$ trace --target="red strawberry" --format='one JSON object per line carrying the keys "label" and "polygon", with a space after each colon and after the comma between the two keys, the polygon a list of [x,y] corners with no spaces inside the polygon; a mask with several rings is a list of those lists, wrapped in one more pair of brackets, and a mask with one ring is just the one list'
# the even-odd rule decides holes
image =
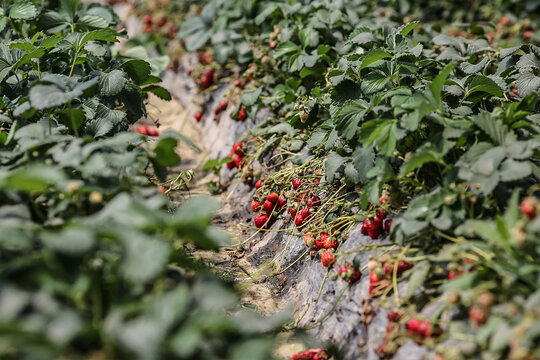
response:
{"label": "red strawberry", "polygon": [[528,197],[524,199],[523,199],[520,205],[520,211],[525,215],[531,220],[535,218],[537,214],[536,215],[536,210],[537,200],[533,197]]}
{"label": "red strawberry", "polygon": [[137,132],[144,135],[148,135],[149,134],[148,131],[148,127],[146,125],[142,125],[137,128]]}
{"label": "red strawberry", "polygon": [[517,89],[513,89],[512,92],[514,95],[518,96],[518,92]]}
{"label": "red strawberry", "polygon": [[311,214],[310,213],[310,212],[308,208],[304,208],[300,211],[300,215],[305,219],[309,218]]}
{"label": "red strawberry", "polygon": [[261,203],[259,201],[253,200],[251,203],[251,209],[253,212],[257,212],[261,210]]}
{"label": "red strawberry", "polygon": [[297,211],[298,210],[295,210],[292,206],[290,207],[289,208],[289,213],[290,213],[292,218],[295,218]]}
{"label": "red strawberry", "polygon": [[390,233],[392,221],[392,219],[387,219],[384,223],[384,228],[385,232]]}
{"label": "red strawberry", "polygon": [[201,59],[203,63],[210,63],[212,60],[212,55],[208,52],[204,53]]}
{"label": "red strawberry", "polygon": [[392,310],[387,313],[387,317],[390,322],[397,322],[401,319],[401,315],[399,312]]}
{"label": "red strawberry", "polygon": [[430,337],[431,335],[431,324],[427,321],[421,321],[418,325],[417,329],[417,333],[421,336],[424,337]]}
{"label": "red strawberry", "polygon": [[378,227],[373,226],[369,229],[368,230],[368,235],[373,239],[377,238],[380,234],[381,233],[381,229]]}
{"label": "red strawberry", "polygon": [[323,266],[328,267],[333,263],[335,259],[335,255],[333,253],[326,251],[328,252],[324,252],[321,256],[321,259]]}
{"label": "red strawberry", "polygon": [[297,228],[301,227],[303,224],[304,218],[299,214],[297,214],[295,218],[295,224]]}
{"label": "red strawberry", "polygon": [[237,143],[232,147],[233,152],[239,156],[243,157],[244,155],[243,146],[243,142],[241,141]]}
{"label": "red strawberry", "polygon": [[270,216],[275,206],[276,205],[268,200],[265,200],[263,204],[263,209],[265,210],[266,214]]}
{"label": "red strawberry", "polygon": [[150,24],[144,24],[143,27],[142,31],[144,32],[142,33],[149,33],[153,30],[152,29]]}
{"label": "red strawberry", "polygon": [[148,130],[148,135],[154,137],[160,136],[159,135],[159,133],[157,129],[153,128]]}
{"label": "red strawberry", "polygon": [[198,112],[194,115],[196,121],[199,122],[201,121],[202,117],[202,113]]}
{"label": "red strawberry", "polygon": [[293,178],[291,182],[292,182],[293,188],[295,190],[302,185],[303,181],[297,178]]}
{"label": "red strawberry", "polygon": [[372,284],[377,284],[379,282],[379,278],[377,274],[375,272],[371,272],[369,276],[370,282]]}
{"label": "red strawberry", "polygon": [[259,189],[262,185],[262,180],[258,180],[255,185],[255,189]]}
{"label": "red strawberry", "polygon": [[448,279],[451,280],[455,279],[456,275],[454,271],[449,271],[448,275]]}
{"label": "red strawberry", "polygon": [[193,71],[191,68],[188,68],[186,72],[187,72],[188,75],[191,75]]}
{"label": "red strawberry", "polygon": [[273,192],[274,193],[270,193],[267,197],[267,200],[274,204],[278,202],[279,200],[279,195],[277,193]]}
{"label": "red strawberry", "polygon": [[256,228],[260,229],[267,226],[267,223],[269,219],[268,215],[262,214],[255,217],[254,220]]}
{"label": "red strawberry", "polygon": [[398,274],[401,274],[406,271],[414,267],[414,264],[410,262],[404,261],[402,261],[398,263]]}
{"label": "red strawberry", "polygon": [[412,318],[407,324],[407,328],[408,328],[410,334],[412,333],[416,333],[418,330],[421,321],[416,318]]}
{"label": "red strawberry", "polygon": [[238,114],[237,119],[239,121],[243,121],[247,118],[247,114],[245,110],[240,110]]}
{"label": "red strawberry", "polygon": [[510,25],[510,19],[509,19],[506,17],[502,17],[500,21],[501,25],[505,26],[505,27],[509,25]]}
{"label": "red strawberry", "polygon": [[166,20],[163,16],[160,16],[157,22],[157,25],[160,27],[162,27],[164,24],[165,26]]}
{"label": "red strawberry", "polygon": [[378,218],[382,220],[386,218],[387,216],[387,212],[383,210],[380,210],[377,214],[377,218]]}
{"label": "red strawberry", "polygon": [[361,233],[364,235],[368,235],[369,229],[373,228],[372,227],[372,223],[370,219],[365,219],[361,228]]}
{"label": "red strawberry", "polygon": [[474,306],[470,309],[469,313],[469,317],[472,322],[475,326],[480,326],[485,324],[487,319],[487,317],[485,311],[478,307]]}
{"label": "red strawberry", "polygon": [[149,14],[148,14],[143,17],[143,23],[149,25],[153,24],[152,23],[152,16]]}
{"label": "red strawberry", "polygon": [[233,156],[233,160],[235,164],[236,167],[241,168],[241,164],[243,159],[244,158],[235,154]]}
{"label": "red strawberry", "polygon": [[532,31],[528,30],[529,31],[525,31],[523,35],[523,37],[525,40],[529,40],[530,39],[532,35]]}
{"label": "red strawberry", "polygon": [[382,205],[386,204],[386,201],[387,203],[389,197],[388,192],[387,194],[386,192],[382,194],[379,200],[379,203]]}
{"label": "red strawberry", "polygon": [[270,49],[275,49],[275,48],[277,45],[278,44],[274,41],[270,41]]}
{"label": "red strawberry", "polygon": [[285,208],[287,204],[287,200],[284,198],[283,197],[279,197],[279,209],[281,210]]}
{"label": "red strawberry", "polygon": [[326,249],[332,249],[330,248],[336,249],[339,245],[339,244],[333,237],[329,236],[324,240],[323,245],[323,247]]}
{"label": "red strawberry", "polygon": [[[236,165],[234,161],[234,160],[232,161],[227,163],[226,165],[229,170],[230,170],[237,166]],[[233,152],[229,153],[227,157],[231,158],[232,160],[234,155],[235,156],[233,153],[232,153]]]}
{"label": "red strawberry", "polygon": [[237,79],[234,83],[234,86],[238,88],[242,87],[241,86],[241,82],[238,80]]}

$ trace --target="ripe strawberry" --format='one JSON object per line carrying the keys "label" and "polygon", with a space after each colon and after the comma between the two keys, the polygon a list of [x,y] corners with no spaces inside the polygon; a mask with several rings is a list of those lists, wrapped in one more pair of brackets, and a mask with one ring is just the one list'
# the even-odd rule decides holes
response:
{"label": "ripe strawberry", "polygon": [[199,122],[201,121],[202,117],[202,113],[198,112],[194,115],[196,121]]}
{"label": "ripe strawberry", "polygon": [[142,33],[149,33],[153,30],[152,29],[150,24],[144,24],[143,27],[142,31],[144,32]]}
{"label": "ripe strawberry", "polygon": [[417,332],[421,321],[416,318],[412,318],[407,324],[407,327],[409,331],[409,334]]}
{"label": "ripe strawberry", "polygon": [[159,133],[157,129],[153,128],[148,130],[148,135],[154,137],[160,136],[159,135]]}
{"label": "ripe strawberry", "polygon": [[523,35],[523,37],[525,40],[529,40],[530,39],[532,35],[532,31],[528,30],[529,31],[525,31]]}
{"label": "ripe strawberry", "polygon": [[520,205],[520,211],[525,215],[531,220],[535,218],[537,214],[536,215],[536,210],[537,200],[533,197],[528,197],[524,199],[523,199]]}
{"label": "ripe strawberry", "polygon": [[335,261],[335,255],[332,253],[328,251],[325,252],[321,254],[321,259],[323,266],[328,267]]}
{"label": "ripe strawberry", "polygon": [[324,248],[324,244],[330,236],[329,234],[323,233],[317,236],[315,240],[315,245],[317,248],[318,249],[322,249]]}
{"label": "ripe strawberry", "polygon": [[469,311],[469,317],[474,326],[480,326],[485,324],[487,319],[487,318],[486,314],[484,310],[476,306],[473,306]]}
{"label": "ripe strawberry", "polygon": [[509,19],[506,17],[502,17],[500,21],[501,25],[505,26],[505,27],[509,25],[510,25],[510,19]]}
{"label": "ripe strawberry", "polygon": [[272,212],[275,206],[276,205],[268,200],[265,200],[263,204],[263,209],[265,210],[266,214],[270,216],[271,213],[272,215]]}
{"label": "ripe strawberry", "polygon": [[390,233],[392,221],[392,219],[387,219],[384,223],[384,229],[386,233]]}
{"label": "ripe strawberry", "polygon": [[[236,165],[234,161],[234,160],[232,161],[227,163],[226,165],[229,170],[231,170],[236,167]],[[233,159],[234,154],[232,152],[230,153],[229,153],[227,157],[228,157],[232,159]]]}
{"label": "ripe strawberry", "polygon": [[148,131],[148,127],[146,125],[142,125],[137,128],[137,132],[144,135],[148,135],[149,134]]}
{"label": "ripe strawberry", "polygon": [[365,219],[362,225],[361,229],[361,233],[364,235],[368,235],[369,228],[370,230],[372,226],[372,224],[370,219]]}
{"label": "ripe strawberry", "polygon": [[201,59],[203,63],[210,63],[212,60],[212,56],[209,52],[205,52],[207,53],[204,53]]}
{"label": "ripe strawberry", "polygon": [[259,201],[253,200],[251,203],[251,209],[253,212],[257,212],[261,210],[261,203]]}
{"label": "ripe strawberry", "polygon": [[241,86],[241,82],[238,80],[237,79],[234,83],[234,86],[238,88],[242,87]]}
{"label": "ripe strawberry", "polygon": [[143,23],[147,25],[151,25],[152,23],[152,16],[149,14],[148,14],[143,17]]}
{"label": "ripe strawberry", "polygon": [[269,219],[268,215],[262,214],[255,217],[254,220],[256,228],[260,229],[267,226],[267,223]]}
{"label": "ripe strawberry", "polygon": [[235,165],[237,168],[241,168],[241,164],[242,164],[243,157],[239,156],[235,154],[233,156],[233,160]]}
{"label": "ripe strawberry", "polygon": [[270,49],[273,49],[271,50],[275,49],[275,48],[277,45],[278,44],[274,41],[270,41]]}
{"label": "ripe strawberry", "polygon": [[287,202],[287,200],[285,198],[281,197],[279,197],[279,210],[281,210],[285,208],[286,208]]}
{"label": "ripe strawberry", "polygon": [[398,322],[401,318],[401,314],[398,312],[394,310],[392,310],[387,313],[387,317],[390,322]]}
{"label": "ripe strawberry", "polygon": [[398,263],[398,270],[397,270],[400,275],[404,272],[414,267],[414,264],[410,262],[404,261],[402,261]]}
{"label": "ripe strawberry", "polygon": [[377,214],[377,216],[376,217],[382,220],[384,220],[387,216],[387,212],[383,210],[380,210]]}
{"label": "ripe strawberry", "polygon": [[517,89],[513,89],[512,92],[514,95],[518,96],[518,92]]}
{"label": "ripe strawberry", "polygon": [[237,118],[238,121],[244,121],[247,117],[247,112],[243,109],[239,111]]}
{"label": "ripe strawberry", "polygon": [[454,271],[449,271],[448,275],[448,279],[451,280],[455,279],[456,275]]}
{"label": "ripe strawberry", "polygon": [[293,186],[294,191],[295,190],[302,185],[303,181],[297,178],[293,178],[291,181]]}
{"label": "ripe strawberry", "polygon": [[227,109],[228,105],[228,101],[225,100],[221,102],[219,106],[219,107],[221,111],[225,111]]}
{"label": "ripe strawberry", "polygon": [[300,228],[303,224],[304,218],[299,214],[297,214],[295,218],[295,224],[297,228]]}
{"label": "ripe strawberry", "polygon": [[277,193],[273,192],[274,193],[270,193],[267,197],[267,200],[273,204],[276,204],[279,200],[279,195]]}
{"label": "ripe strawberry", "polygon": [[213,80],[212,78],[207,76],[208,75],[202,75],[200,79],[201,86],[203,90],[208,88],[213,84]]}
{"label": "ripe strawberry", "polygon": [[295,218],[296,216],[297,210],[295,209],[291,206],[290,208],[289,206],[289,213],[290,213],[292,218]]}
{"label": "ripe strawberry", "polygon": [[193,70],[190,68],[188,68],[186,72],[189,76],[192,74]]}
{"label": "ripe strawberry", "polygon": [[308,208],[303,208],[300,212],[300,214],[304,219],[308,219],[310,216],[311,215],[309,210]]}
{"label": "ripe strawberry", "polygon": [[161,27],[164,25],[165,25],[166,21],[166,19],[162,16],[161,15],[158,19],[157,24],[160,28]]}
{"label": "ripe strawberry", "polygon": [[262,185],[262,180],[260,179],[256,182],[255,187],[255,189],[259,189]]}
{"label": "ripe strawberry", "polygon": [[243,142],[241,141],[235,144],[232,149],[234,153],[238,155],[239,156],[243,157],[244,155],[243,146]]}
{"label": "ripe strawberry", "polygon": [[417,332],[420,336],[425,337],[430,337],[431,335],[431,324],[427,321],[420,321],[417,328]]}
{"label": "ripe strawberry", "polygon": [[376,284],[380,281],[378,276],[377,273],[373,272],[371,272],[369,276],[370,284]]}
{"label": "ripe strawberry", "polygon": [[323,248],[328,249],[332,249],[330,248],[336,249],[339,245],[339,244],[333,237],[329,236],[324,240],[323,244]]}
{"label": "ripe strawberry", "polygon": [[381,233],[381,227],[377,227],[373,226],[369,229],[368,230],[368,235],[373,239],[377,238]]}

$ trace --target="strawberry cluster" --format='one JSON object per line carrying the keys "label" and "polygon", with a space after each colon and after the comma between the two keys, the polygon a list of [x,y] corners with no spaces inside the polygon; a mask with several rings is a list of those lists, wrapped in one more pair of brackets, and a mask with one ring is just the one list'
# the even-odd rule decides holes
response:
{"label": "strawberry cluster", "polygon": [[413,318],[407,322],[407,327],[409,336],[416,340],[417,343],[421,343],[424,339],[428,338],[432,338],[440,336],[443,332],[443,329],[438,325],[433,324],[428,321],[422,321],[417,318]]}
{"label": "strawberry cluster", "polygon": [[398,311],[392,310],[387,313],[388,324],[387,322],[386,331],[381,344],[374,346],[373,351],[381,358],[391,358],[396,352],[398,348],[398,344],[394,341],[399,335],[399,322],[403,316]]}
{"label": "strawberry cluster", "polygon": [[361,233],[365,235],[369,235],[373,239],[377,238],[383,231],[389,234],[391,226],[392,219],[386,219],[387,215],[387,211],[381,210],[371,219],[365,219],[362,225],[361,229]]}
{"label": "strawberry cluster", "polygon": [[265,214],[260,214],[255,217],[254,221],[255,225],[258,229],[265,228],[269,225],[274,222],[278,214],[282,212],[286,207],[286,200],[282,197],[281,197],[275,192],[273,192],[268,194],[262,203],[256,198],[253,199],[251,203],[251,210],[254,212],[259,212],[263,210]]}
{"label": "strawberry cluster", "polygon": [[326,360],[329,358],[327,353],[325,349],[319,348],[314,348],[316,349],[311,349],[301,352],[294,354],[292,357],[293,360]]}
{"label": "strawberry cluster", "polygon": [[414,267],[413,263],[406,261],[398,261],[396,266],[396,261],[391,261],[383,260],[381,263],[371,260],[367,266],[370,272],[370,278],[369,294],[373,296],[377,296],[381,295],[383,291],[390,287],[392,283],[392,279],[395,270],[397,278],[401,277],[404,272]]}
{"label": "strawberry cluster", "polygon": [[159,136],[159,133],[157,129],[155,128],[149,128],[145,125],[141,125],[137,128],[137,132],[141,134],[150,136],[155,137]]}
{"label": "strawberry cluster", "polygon": [[165,16],[161,15],[154,17],[150,14],[147,14],[142,17],[143,27],[142,31],[145,33],[162,33],[170,39],[175,39],[179,29],[172,20],[168,20]]}
{"label": "strawberry cluster", "polygon": [[240,141],[233,145],[231,152],[227,156],[233,160],[233,161],[227,163],[226,165],[229,170],[231,170],[235,168],[241,168],[243,165],[243,160],[245,156],[245,154],[242,141]]}
{"label": "strawberry cluster", "polygon": [[347,263],[346,264],[341,266],[339,269],[338,276],[342,279],[349,283],[354,283],[360,279],[361,277],[361,272],[359,269],[355,268],[353,264]]}

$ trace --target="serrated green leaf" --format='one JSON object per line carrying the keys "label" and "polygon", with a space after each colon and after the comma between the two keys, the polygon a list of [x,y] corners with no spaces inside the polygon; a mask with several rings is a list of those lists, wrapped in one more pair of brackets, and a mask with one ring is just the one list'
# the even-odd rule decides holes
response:
{"label": "serrated green leaf", "polygon": [[17,20],[28,20],[33,19],[38,15],[38,11],[35,5],[28,1],[17,1],[11,8],[9,14],[9,18]]}
{"label": "serrated green leaf", "polygon": [[70,91],[64,91],[60,89],[54,85],[37,85],[30,89],[29,98],[30,96],[30,101],[33,107],[39,110],[41,110],[65,104],[75,99],[77,99],[82,95],[82,91],[77,89]]}
{"label": "serrated green leaf", "polygon": [[122,65],[122,69],[125,71],[129,78],[131,78],[136,84],[140,85],[147,81],[150,75],[151,71],[150,64],[144,60],[134,59],[135,60],[130,60],[126,62]]}
{"label": "serrated green leaf", "polygon": [[126,83],[126,80],[124,72],[120,70],[113,70],[108,73],[102,73],[99,78],[99,86],[100,94],[104,96],[111,96],[118,95],[123,89]]}
{"label": "serrated green leaf", "polygon": [[262,87],[252,90],[247,90],[242,93],[241,99],[241,103],[246,106],[253,106],[257,101],[262,91]]}
{"label": "serrated green leaf", "polygon": [[338,170],[345,162],[345,158],[336,153],[331,153],[329,157],[324,161],[325,175],[327,181],[331,183],[334,180],[335,174]]}
{"label": "serrated green leaf", "polygon": [[451,72],[457,64],[453,62],[446,66],[440,73],[429,85],[432,94],[434,99],[435,99],[436,103],[440,105],[441,101],[441,92],[444,85],[447,79]]}
{"label": "serrated green leaf", "polygon": [[170,95],[169,91],[164,88],[160,86],[155,85],[151,85],[144,88],[143,89],[144,92],[150,92],[157,96],[158,97],[163,100],[168,101],[172,100],[171,93]]}
{"label": "serrated green leaf", "polygon": [[371,51],[363,58],[363,59],[358,69],[359,72],[363,69],[367,67],[376,61],[383,59],[392,57],[392,55],[380,49],[375,49]]}

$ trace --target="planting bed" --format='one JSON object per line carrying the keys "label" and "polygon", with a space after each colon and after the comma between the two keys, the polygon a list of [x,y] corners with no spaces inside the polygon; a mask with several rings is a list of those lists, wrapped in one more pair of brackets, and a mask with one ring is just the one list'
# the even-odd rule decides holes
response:
{"label": "planting bed", "polygon": [[0,223],[6,230],[0,237],[0,358],[99,358],[272,359],[496,359],[529,360],[540,358],[540,185],[540,28],[535,0],[520,3],[464,2],[457,5],[436,2],[316,1],[112,1],[104,5],[68,1],[37,4],[27,0],[3,7],[2,89],[0,145]]}

